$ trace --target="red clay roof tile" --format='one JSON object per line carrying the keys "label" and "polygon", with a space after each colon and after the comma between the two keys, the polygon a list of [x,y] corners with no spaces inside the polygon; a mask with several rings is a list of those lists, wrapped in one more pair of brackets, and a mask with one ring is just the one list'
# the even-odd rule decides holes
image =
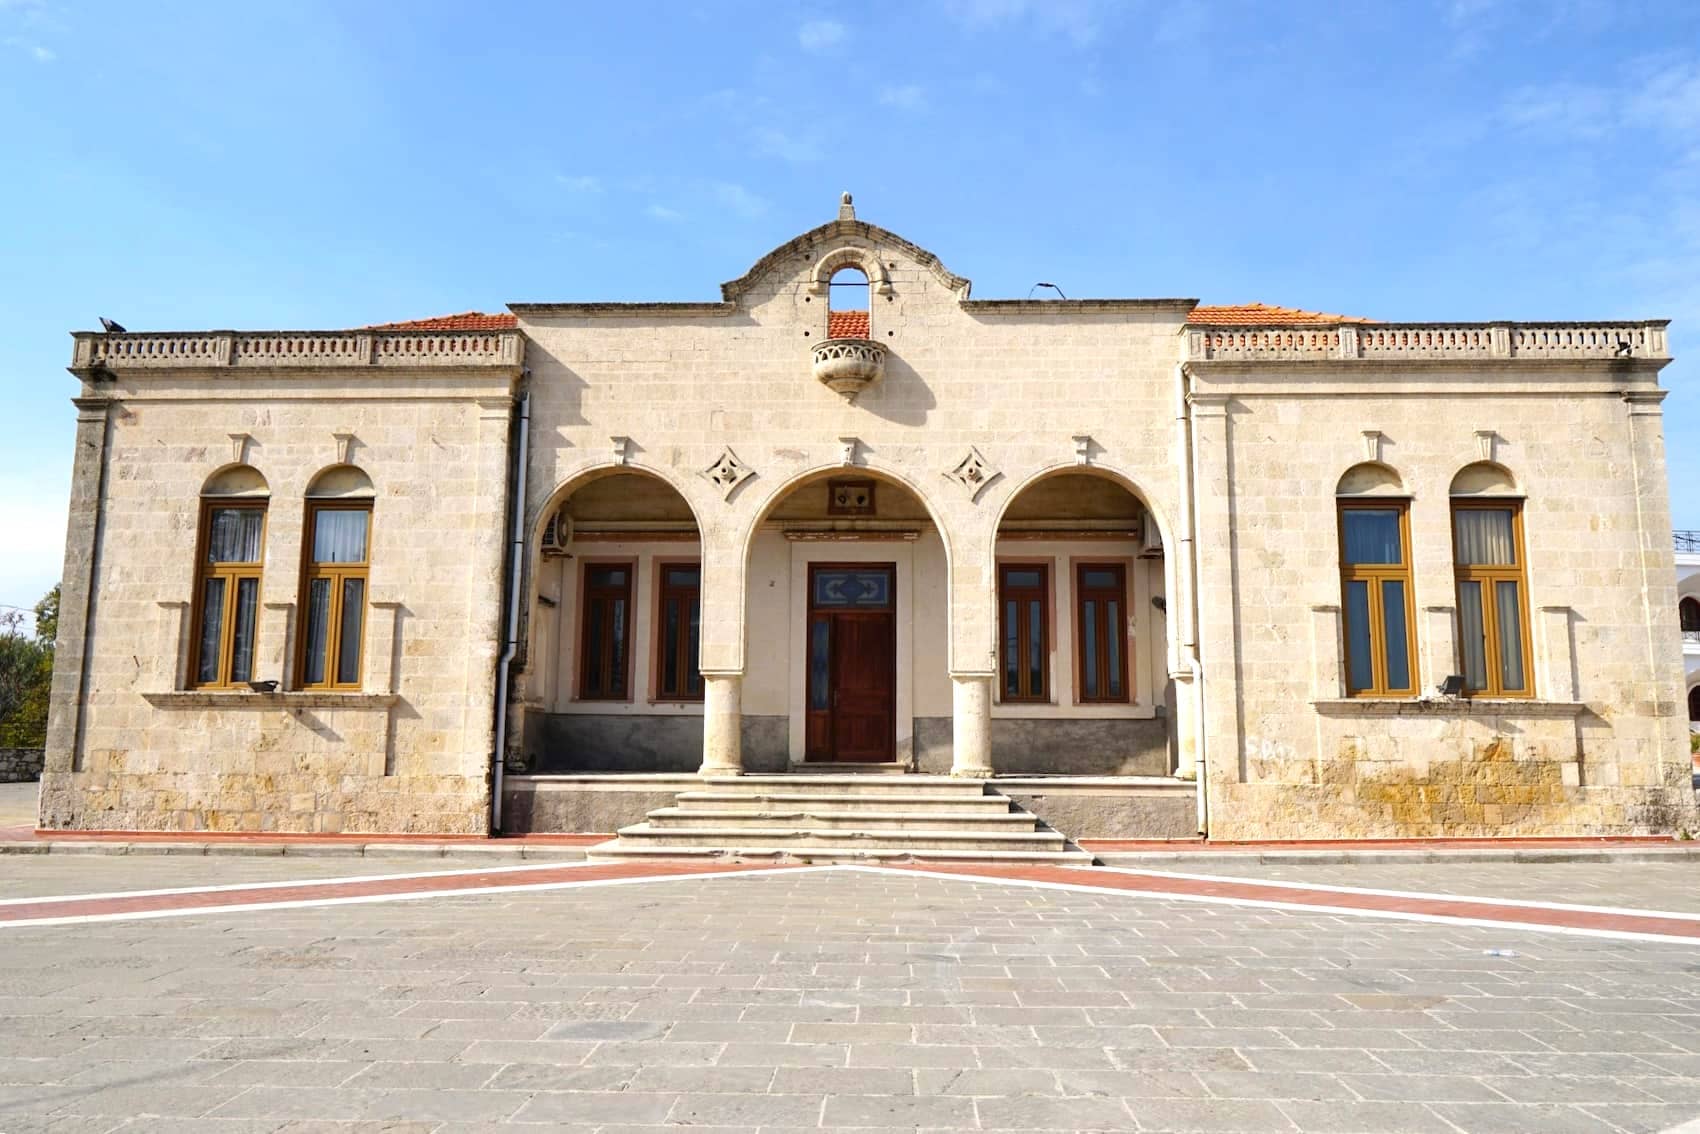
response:
{"label": "red clay roof tile", "polygon": [[1363,317],[1332,314],[1258,303],[1233,305],[1201,305],[1194,308],[1188,318],[1189,323],[1199,325],[1230,326],[1309,325],[1332,325],[1342,323],[1372,323],[1376,320]]}
{"label": "red clay roof tile", "polygon": [[384,330],[506,330],[517,327],[517,316],[508,313],[492,314],[470,311],[461,313],[408,321],[396,322],[373,325],[363,329]]}
{"label": "red clay roof tile", "polygon": [[829,315],[828,338],[856,338],[865,339],[869,337],[870,329],[870,319],[868,311],[831,311]]}

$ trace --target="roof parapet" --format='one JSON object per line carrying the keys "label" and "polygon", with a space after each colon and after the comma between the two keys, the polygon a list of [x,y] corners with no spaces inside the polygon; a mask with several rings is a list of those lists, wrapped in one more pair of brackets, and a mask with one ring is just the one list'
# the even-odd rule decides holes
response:
{"label": "roof parapet", "polygon": [[200,332],[126,333],[75,332],[71,371],[76,374],[98,369],[110,370],[398,368],[517,368],[523,364],[523,341],[517,331],[360,331]]}
{"label": "roof parapet", "polygon": [[1482,359],[1573,360],[1669,359],[1665,319],[1636,322],[1470,323],[1343,323],[1331,326],[1303,325],[1240,327],[1187,325],[1187,360],[1194,362],[1225,361],[1318,361],[1347,360],[1420,361],[1465,361]]}

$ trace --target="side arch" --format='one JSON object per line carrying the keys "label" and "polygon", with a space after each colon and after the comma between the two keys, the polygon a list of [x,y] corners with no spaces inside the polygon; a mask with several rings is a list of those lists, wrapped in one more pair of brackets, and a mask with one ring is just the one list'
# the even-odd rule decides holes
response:
{"label": "side arch", "polygon": [[257,498],[268,498],[271,494],[269,483],[259,470],[245,463],[232,463],[220,467],[207,476],[200,491],[200,497]]}
{"label": "side arch", "polygon": [[1509,468],[1496,462],[1488,461],[1476,461],[1462,467],[1454,476],[1449,486],[1449,495],[1456,497],[1524,496],[1515,475]]}
{"label": "side arch", "polygon": [[1396,469],[1380,461],[1367,461],[1353,465],[1342,474],[1336,485],[1335,497],[1371,497],[1375,496],[1404,497],[1409,495],[1402,478]]}

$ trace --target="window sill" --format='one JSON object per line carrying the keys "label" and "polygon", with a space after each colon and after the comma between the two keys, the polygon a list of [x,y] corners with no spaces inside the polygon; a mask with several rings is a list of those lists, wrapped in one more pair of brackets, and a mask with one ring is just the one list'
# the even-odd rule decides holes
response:
{"label": "window sill", "polygon": [[1529,698],[1463,698],[1433,697],[1429,698],[1343,698],[1313,699],[1311,704],[1319,714],[1326,716],[1433,716],[1516,717],[1578,717],[1587,710],[1586,702],[1552,701]]}
{"label": "window sill", "polygon": [[354,709],[387,709],[399,701],[398,695],[383,693],[314,691],[276,691],[267,693],[239,690],[185,690],[141,694],[150,705],[164,709],[232,709],[239,708],[272,709],[331,708]]}

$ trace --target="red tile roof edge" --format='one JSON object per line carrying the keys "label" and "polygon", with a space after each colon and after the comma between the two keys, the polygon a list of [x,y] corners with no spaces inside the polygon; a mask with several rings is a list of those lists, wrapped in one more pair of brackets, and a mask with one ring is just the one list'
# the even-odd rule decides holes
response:
{"label": "red tile roof edge", "polygon": [[517,328],[518,318],[510,313],[489,314],[475,311],[412,320],[371,325],[361,329],[390,331],[427,330],[507,330]]}
{"label": "red tile roof edge", "polygon": [[1359,324],[1372,323],[1377,321],[1366,317],[1327,313],[1253,302],[1246,304],[1224,305],[1199,305],[1188,315],[1187,323],[1198,325],[1229,326],[1313,325]]}

